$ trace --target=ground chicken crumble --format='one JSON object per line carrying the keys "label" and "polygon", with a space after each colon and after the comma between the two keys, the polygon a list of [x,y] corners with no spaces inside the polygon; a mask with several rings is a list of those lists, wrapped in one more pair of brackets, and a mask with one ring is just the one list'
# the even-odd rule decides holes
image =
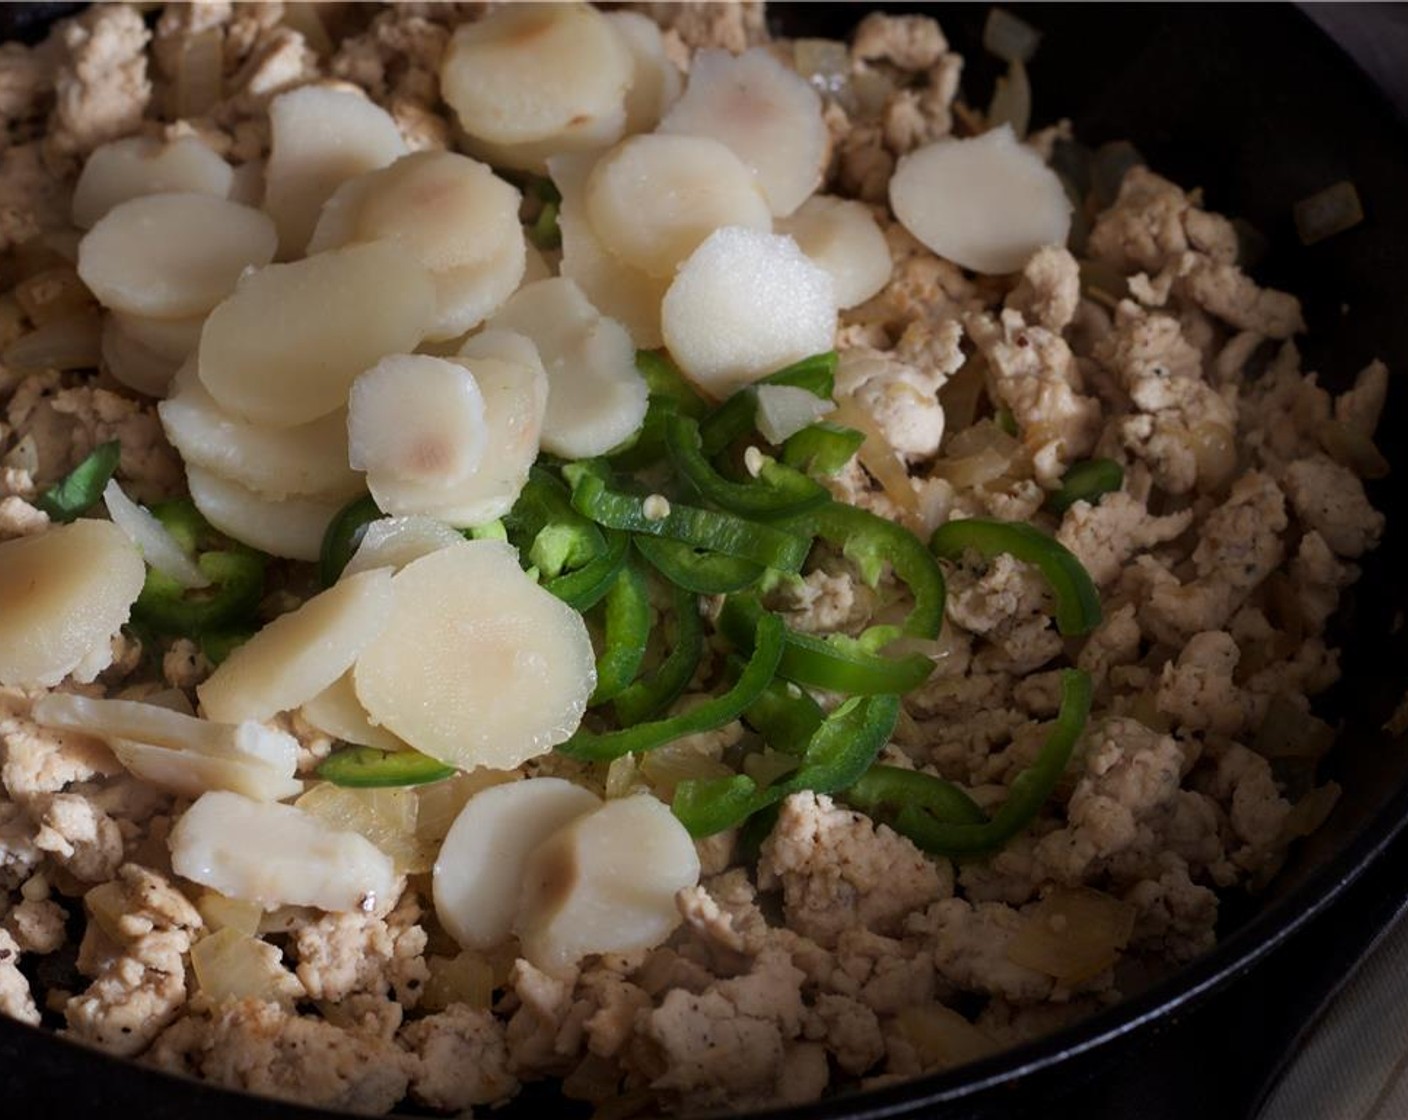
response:
{"label": "ground chicken crumble", "polygon": [[[963,63],[928,17],[869,15],[849,45],[853,73],[884,75],[891,93],[870,111],[829,100],[830,190],[875,204],[896,266],[884,291],[842,316],[840,394],[860,407],[906,461],[926,525],[956,514],[1039,519],[1083,562],[1104,596],[1104,623],[1076,650],[1055,631],[1045,585],[1014,559],[954,571],[935,674],[912,695],[885,761],[947,777],[989,806],[1033,755],[1058,704],[1055,665],[1066,654],[1096,679],[1096,709],[1059,796],[1027,831],[990,859],[954,865],[824,794],[794,794],[750,869],[729,834],[700,843],[706,878],[677,899],[685,923],[664,946],[634,955],[591,958],[569,978],[547,976],[525,960],[493,961],[492,1004],[436,1000],[436,980],[459,958],[424,901],[424,875],[374,913],[279,912],[263,924],[271,998],[212,1000],[189,969],[192,946],[211,934],[194,889],[172,873],[163,840],[185,803],[137,783],[98,741],[41,728],[28,717],[35,694],[0,690],[0,1012],[36,1025],[46,1008],[62,1034],[173,1072],[330,1108],[378,1114],[404,1100],[451,1113],[504,1101],[533,1078],[562,1078],[568,1095],[687,1111],[762,1108],[918,1074],[1047,1032],[1122,996],[1121,963],[1183,963],[1214,944],[1219,891],[1262,883],[1284,859],[1299,798],[1255,744],[1272,702],[1302,710],[1340,671],[1325,627],[1384,525],[1353,468],[1332,458],[1321,437],[1331,418],[1370,437],[1384,402],[1386,369],[1375,362],[1338,398],[1302,369],[1293,336],[1305,328],[1294,296],[1261,288],[1238,267],[1236,232],[1193,194],[1137,166],[1091,228],[1082,256],[1125,279],[1124,293],[1091,290],[1070,250],[1048,246],[1006,284],[980,283],[917,244],[883,209],[896,158],[966,126],[954,107]],[[72,175],[96,145],[123,135],[196,136],[237,166],[257,163],[268,149],[267,102],[277,92],[314,81],[351,82],[389,111],[413,151],[451,144],[436,73],[452,28],[486,5],[409,3],[347,16],[357,26],[327,42],[311,41],[279,3],[167,5],[153,21],[126,4],[96,5],[35,48],[0,49],[0,249],[16,250],[66,223]],[[182,472],[150,405],[103,378],[0,370],[6,451],[0,476],[0,539],[46,531],[34,497],[102,441],[121,441],[120,478],[144,501],[181,492]],[[1128,917],[1128,933],[1111,963],[1078,978],[1036,966],[1019,948],[1045,899],[1093,891]],[[955,485],[950,389],[973,365],[1017,432],[1006,464],[974,486]],[[738,51],[769,41],[761,5],[645,4],[682,69],[702,46]],[[77,692],[141,697],[160,687],[192,692],[210,666],[190,641],[144,651],[135,635]],[[778,596],[790,624],[802,631],[859,630],[877,598],[834,556]],[[194,120],[171,118],[181,44],[196,33],[219,37],[225,95]],[[1069,465],[1094,453],[1125,465],[1124,489],[1056,517],[1038,511]],[[75,992],[32,991],[26,959],[66,951],[65,923],[87,912]],[[831,482],[838,497],[887,516],[899,514],[894,498],[855,460]],[[306,772],[330,745],[294,719]],[[575,764],[541,759],[529,769],[604,782]],[[738,725],[698,749],[719,758],[744,732]]]}

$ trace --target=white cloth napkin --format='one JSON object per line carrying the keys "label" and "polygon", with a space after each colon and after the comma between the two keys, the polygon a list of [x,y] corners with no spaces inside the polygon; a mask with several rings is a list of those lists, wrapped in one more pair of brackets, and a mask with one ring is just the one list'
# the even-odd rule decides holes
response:
{"label": "white cloth napkin", "polygon": [[1326,1012],[1272,1092],[1257,1120],[1408,1120],[1408,921],[1402,917],[1363,961]]}

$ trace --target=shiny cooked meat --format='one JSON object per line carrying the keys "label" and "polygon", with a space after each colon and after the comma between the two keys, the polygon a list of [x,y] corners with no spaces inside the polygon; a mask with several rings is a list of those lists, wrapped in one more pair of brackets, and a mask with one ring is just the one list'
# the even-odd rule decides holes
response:
{"label": "shiny cooked meat", "polygon": [[[1314,772],[1334,733],[1310,708],[1341,671],[1326,629],[1384,527],[1363,486],[1385,469],[1373,442],[1389,374],[1374,361],[1338,396],[1300,363],[1301,305],[1244,272],[1235,226],[1118,145],[1093,159],[1063,123],[1029,135],[1021,106],[974,107],[959,92],[963,61],[928,16],[869,14],[846,43],[771,40],[760,3],[563,6],[212,3],[91,6],[34,47],[0,47],[0,437],[0,1012],[154,1067],[327,1108],[381,1114],[404,1102],[450,1113],[503,1102],[541,1078],[608,1117],[788,1105],[951,1067],[1062,1027],[1212,947],[1223,893],[1260,889],[1335,803]],[[69,959],[71,987],[38,985],[36,960]]]}

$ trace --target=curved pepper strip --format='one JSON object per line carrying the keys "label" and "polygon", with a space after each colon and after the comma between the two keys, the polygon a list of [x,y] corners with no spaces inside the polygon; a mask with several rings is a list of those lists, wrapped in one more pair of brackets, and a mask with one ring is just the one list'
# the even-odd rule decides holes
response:
{"label": "curved pepper strip", "polygon": [[212,527],[189,499],[176,499],[155,504],[150,511],[186,554],[194,557],[197,567],[211,581],[206,588],[187,589],[160,571],[148,568],[142,589],[133,608],[134,620],[161,632],[201,638],[215,646],[229,644],[220,640],[217,631],[229,631],[229,640],[241,641],[245,625],[252,619],[263,596],[266,558],[262,553],[230,541]]}
{"label": "curved pepper strip", "polygon": [[[923,683],[933,671],[934,663],[927,657],[919,653],[893,658],[869,652],[856,640],[839,634],[824,638],[787,630],[778,675],[802,685],[853,695],[903,694]],[[739,593],[726,599],[718,620],[719,629],[736,645],[745,648],[759,618],[768,614],[753,596]]]}
{"label": "curved pepper strip", "polygon": [[926,639],[937,638],[943,620],[946,596],[946,586],[942,571],[932,555],[918,538],[903,526],[862,509],[842,503],[834,502],[778,526],[811,536],[817,536],[842,549],[843,555],[857,565],[864,580],[872,588],[877,585],[887,562],[910,590],[915,605],[899,628],[903,634]]}
{"label": "curved pepper strip", "polygon": [[859,451],[865,440],[864,434],[854,429],[823,421],[808,426],[796,432],[784,442],[779,457],[784,464],[814,476],[830,477],[838,473]]}
{"label": "curved pepper strip", "polygon": [[810,540],[730,514],[672,502],[662,517],[647,516],[644,499],[609,488],[600,463],[581,461],[562,468],[571,485],[573,507],[603,527],[685,541],[694,547],[740,557],[783,572],[799,572],[810,550]]}
{"label": "curved pepper strip", "polygon": [[336,514],[325,530],[319,556],[319,575],[324,587],[331,587],[338,579],[356,550],[366,525],[385,516],[370,494],[365,494],[350,501]]}
{"label": "curved pepper strip", "polygon": [[637,470],[655,463],[666,454],[664,427],[666,415],[676,411],[695,419],[701,418],[709,408],[668,357],[657,351],[638,350],[634,364],[648,385],[648,403],[646,415],[635,437],[608,457],[625,470]]}
{"label": "curved pepper strip", "polygon": [[703,454],[712,459],[736,440],[755,430],[757,404],[756,385],[781,385],[805,389],[821,399],[830,399],[834,390],[834,376],[839,357],[834,350],[807,357],[762,378],[753,384],[740,388],[699,423]]}
{"label": "curved pepper strip", "polygon": [[762,736],[769,747],[787,754],[802,755],[813,736],[826,717],[811,695],[789,682],[777,678],[743,714],[743,720]]}
{"label": "curved pepper strip", "polygon": [[1053,513],[1062,514],[1078,501],[1085,501],[1094,504],[1105,494],[1119,490],[1123,484],[1124,474],[1122,466],[1116,461],[1106,458],[1097,458],[1076,463],[1069,468],[1063,477],[1061,488],[1049,495],[1045,503],[1046,508]]}
{"label": "curved pepper strip", "polygon": [[677,413],[667,414],[663,423],[669,457],[676,469],[700,496],[725,510],[744,516],[769,520],[793,516],[831,502],[830,494],[822,485],[801,472],[776,462],[768,462],[754,482],[734,482],[718,473],[703,453],[699,425],[691,419]]}
{"label": "curved pepper strip", "polygon": [[670,582],[695,593],[708,595],[725,594],[743,590],[756,584],[766,571],[762,565],[734,556],[696,549],[687,543],[667,538],[637,534],[634,539],[635,546],[645,559]]}
{"label": "curved pepper strip", "polygon": [[637,678],[643,661],[651,627],[651,610],[646,578],[638,564],[627,557],[617,577],[612,583],[604,598],[603,648],[596,661],[597,685],[589,700],[592,705],[603,703],[617,696]]}
{"label": "curved pepper strip", "polygon": [[1000,848],[1028,826],[1051,795],[1064,772],[1088,718],[1093,689],[1090,675],[1080,670],[1068,669],[1061,673],[1061,707],[1049,735],[1033,762],[1012,781],[1006,799],[990,820],[979,823],[945,820],[919,804],[904,805],[895,818],[893,827],[928,853],[956,857],[980,855]]}
{"label": "curved pepper strip", "polygon": [[1056,540],[1026,523],[970,518],[949,521],[934,531],[929,548],[940,558],[956,562],[969,548],[988,560],[1003,552],[1039,569],[1056,596],[1056,627],[1064,637],[1087,634],[1098,625],[1102,616],[1098,592],[1089,575],[1073,554]]}
{"label": "curved pepper strip", "polygon": [[150,568],[132,611],[137,620],[164,633],[194,637],[231,626],[253,616],[264,594],[265,557],[250,550],[220,550],[200,553],[196,558],[197,567],[211,581],[208,587],[190,590],[161,572]]}
{"label": "curved pepper strip", "polygon": [[107,483],[113,476],[120,461],[121,445],[117,439],[99,445],[62,479],[44,491],[35,501],[35,506],[47,514],[52,522],[65,523],[75,520],[100,500]]}
{"label": "curved pepper strip", "polygon": [[682,781],[677,787],[671,809],[693,837],[707,836],[741,824],[754,813],[797,792],[834,793],[845,789],[862,778],[893,732],[900,710],[899,696],[855,697],[843,703],[822,722],[807,744],[801,765],[783,780],[762,790],[747,774],[719,779]]}
{"label": "curved pepper strip", "polygon": [[580,730],[556,749],[567,756],[589,761],[610,761],[629,753],[647,751],[686,736],[716,729],[739,717],[764,689],[775,674],[782,647],[783,624],[774,615],[760,621],[755,635],[752,654],[737,681],[728,691],[682,714],[610,732],[596,733]]}
{"label": "curved pepper strip", "polygon": [[667,708],[685,689],[696,672],[703,654],[704,636],[696,595],[677,585],[673,588],[673,614],[675,630],[668,653],[651,675],[628,686],[615,697],[613,705],[618,722],[624,727],[629,727]]}
{"label": "curved pepper strip", "polygon": [[875,818],[892,821],[898,812],[906,808],[922,809],[939,820],[962,824],[983,824],[987,822],[986,814],[960,787],[937,776],[893,766],[877,764],[871,767],[862,778],[845,791],[844,798],[849,804]]}
{"label": "curved pepper strip", "polygon": [[580,568],[544,581],[541,586],[577,611],[584,612],[600,601],[609,591],[625,563],[630,547],[630,537],[622,532],[608,531],[603,534],[605,543],[603,551]]}
{"label": "curved pepper strip", "polygon": [[389,752],[363,746],[351,746],[333,751],[316,768],[317,777],[337,785],[355,788],[401,787],[423,785],[448,779],[457,773],[457,769],[414,750]]}

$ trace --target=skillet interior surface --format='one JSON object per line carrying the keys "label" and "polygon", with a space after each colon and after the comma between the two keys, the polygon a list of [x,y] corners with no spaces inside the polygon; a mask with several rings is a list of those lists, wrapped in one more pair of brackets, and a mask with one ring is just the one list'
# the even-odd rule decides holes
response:
{"label": "skillet interior surface", "polygon": [[[770,1116],[779,1118],[879,1117],[921,1113],[949,1117],[1007,1116],[1047,1108],[1064,1087],[1100,1076],[1195,1004],[1226,986],[1336,898],[1391,840],[1408,815],[1408,754],[1381,730],[1408,683],[1408,638],[1403,626],[1408,586],[1396,577],[1408,559],[1408,491],[1396,481],[1408,471],[1404,443],[1393,435],[1408,418],[1401,373],[1408,368],[1408,319],[1400,293],[1408,257],[1408,132],[1367,80],[1302,14],[1288,7],[1044,5],[1018,10],[1045,33],[1031,70],[1037,127],[1068,116],[1083,143],[1132,139],[1155,169],[1183,185],[1202,185],[1210,209],[1246,220],[1268,238],[1270,250],[1254,271],[1258,279],[1301,296],[1309,328],[1304,363],[1333,388],[1342,388],[1371,357],[1382,357],[1396,374],[1379,438],[1394,474],[1370,493],[1389,518],[1385,540],[1345,599],[1340,634],[1345,678],[1324,703],[1326,714],[1343,721],[1341,740],[1322,771],[1344,787],[1342,801],[1321,831],[1298,848],[1280,876],[1256,898],[1225,900],[1218,948],[1161,983],[1070,1029],[959,1070]],[[324,1115],[167,1078],[0,1018],[0,1092],[13,1106],[69,1112],[121,1102],[141,1107],[150,1120],[188,1116]],[[1293,203],[1343,178],[1356,183],[1368,218],[1362,226],[1310,248],[1299,245],[1290,216]],[[969,102],[984,104],[999,66],[980,47],[986,6],[928,5],[968,62],[963,88]],[[772,22],[788,34],[841,36],[870,5],[776,5]],[[531,1088],[503,1116],[575,1115],[577,1108]]]}

